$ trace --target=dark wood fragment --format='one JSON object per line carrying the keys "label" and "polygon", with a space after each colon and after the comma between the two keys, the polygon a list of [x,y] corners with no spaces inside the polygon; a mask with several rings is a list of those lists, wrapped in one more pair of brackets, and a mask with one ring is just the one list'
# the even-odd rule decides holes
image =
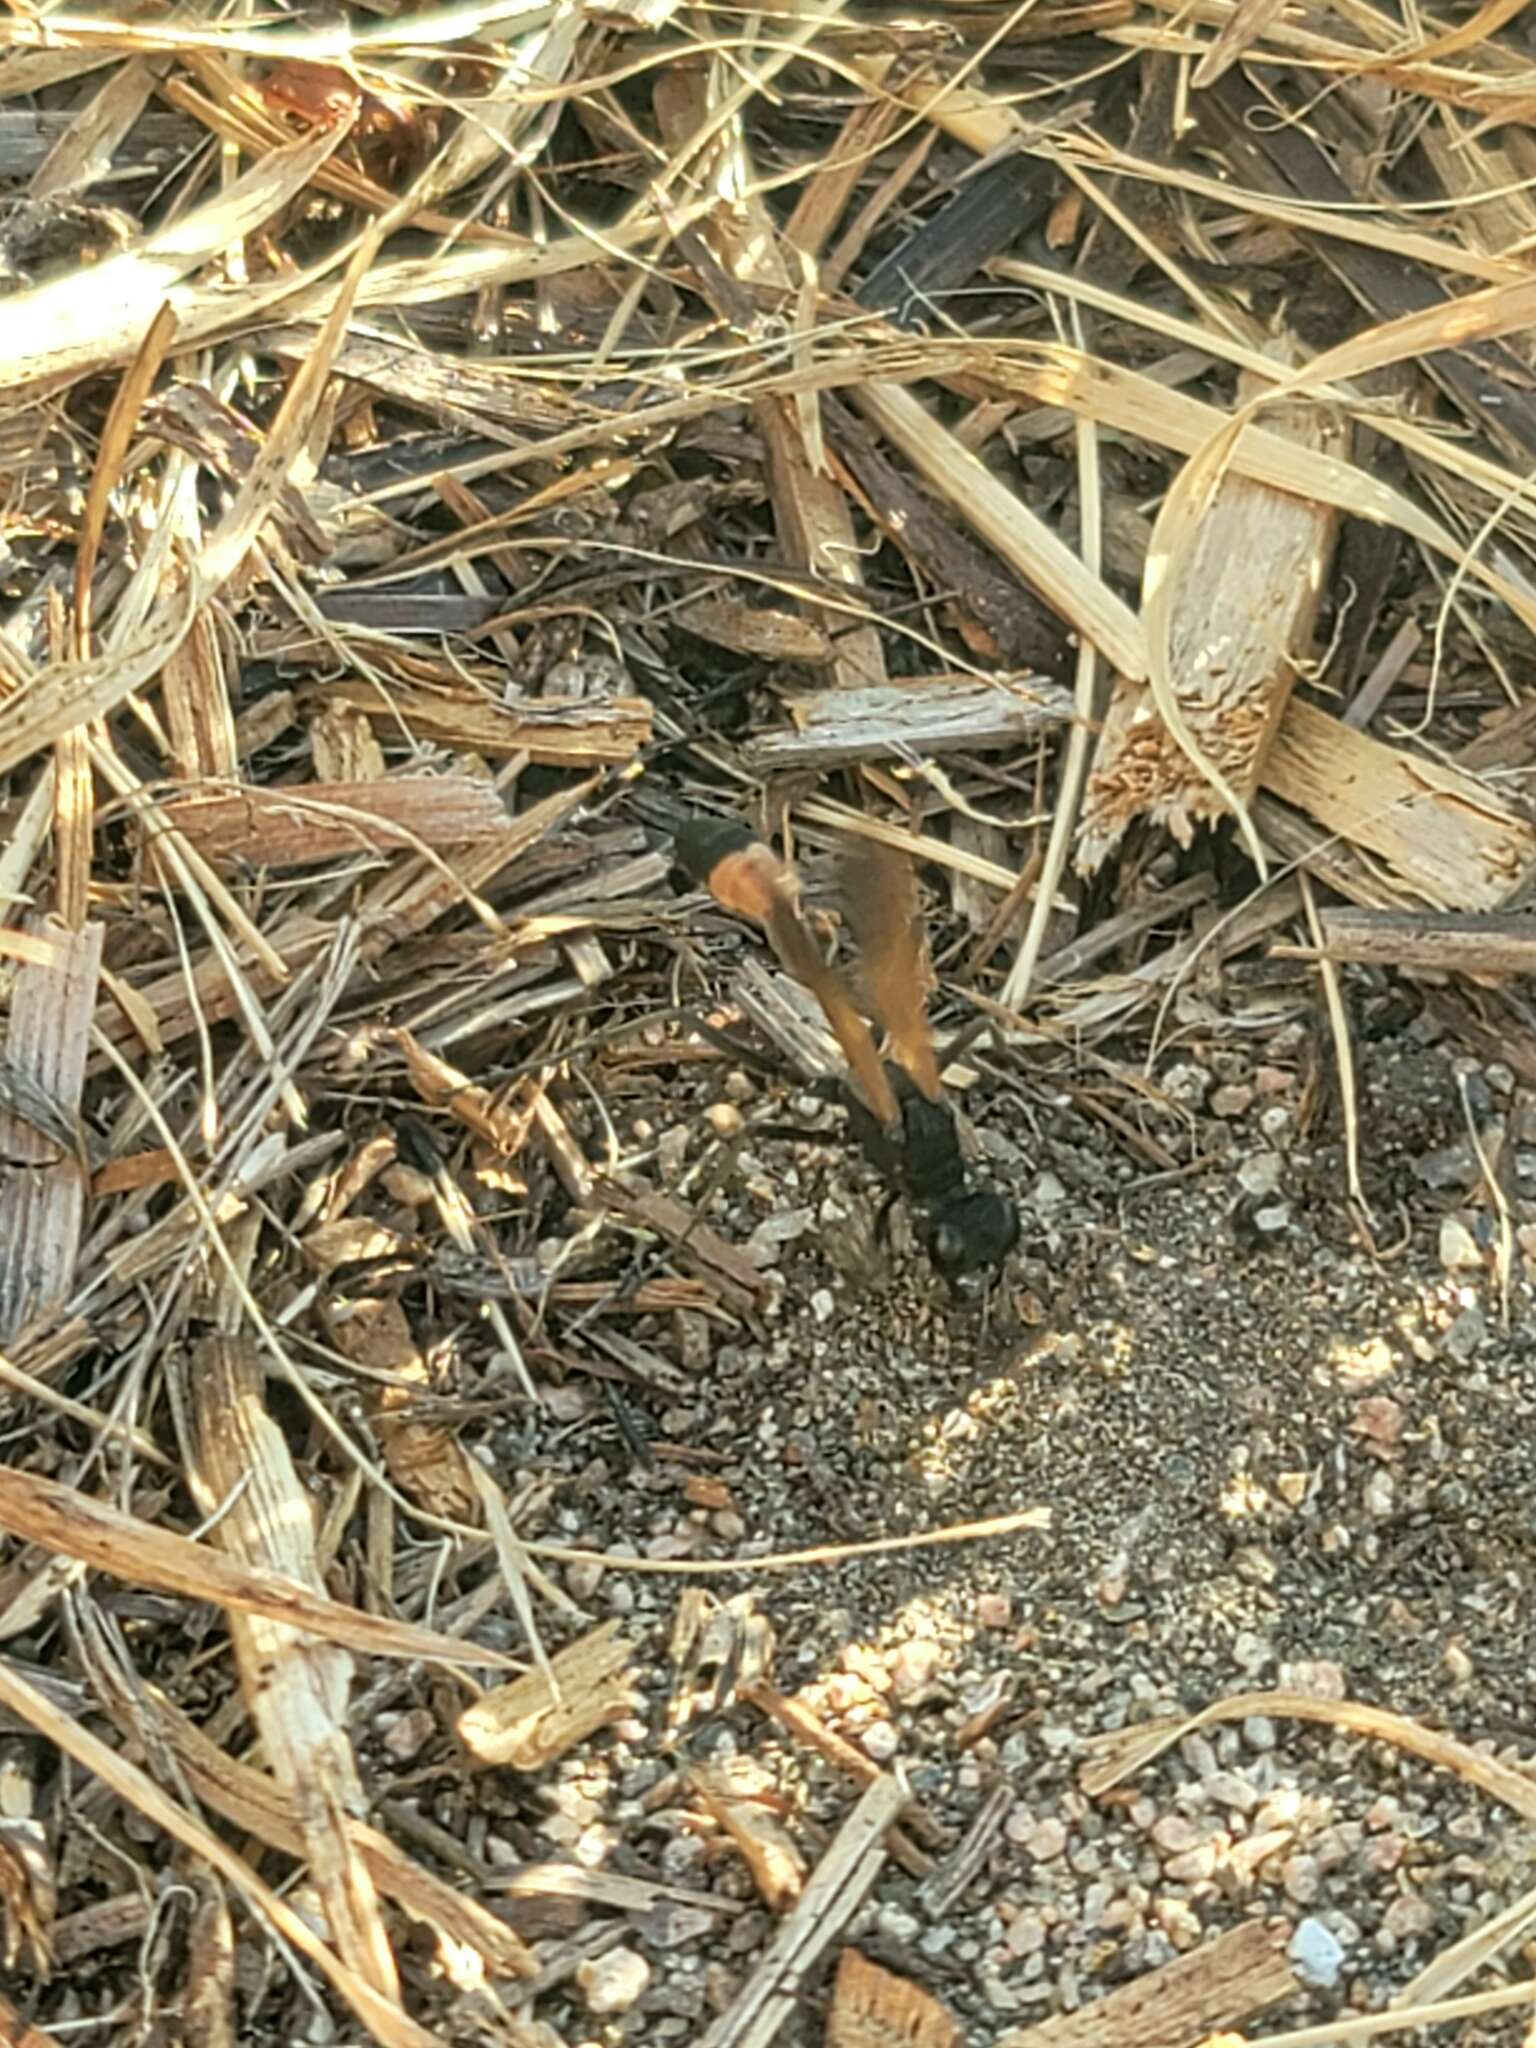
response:
{"label": "dark wood fragment", "polygon": [[975,173],[909,237],[879,263],[857,289],[857,302],[905,327],[926,325],[937,301],[968,283],[988,262],[1045,219],[1052,197],[1044,166],[1031,158],[1013,154]]}
{"label": "dark wood fragment", "polygon": [[1473,974],[1527,974],[1536,972],[1536,912],[1411,911],[1347,907],[1321,912],[1322,949],[1280,944],[1270,950],[1278,955]]}
{"label": "dark wood fragment", "polygon": [[868,512],[888,538],[923,576],[947,594],[953,607],[981,627],[1005,663],[1063,679],[1071,657],[1062,623],[1023,582],[1002,568],[999,562],[889,461],[871,430],[839,400],[823,398],[823,415],[833,453],[862,495]]}

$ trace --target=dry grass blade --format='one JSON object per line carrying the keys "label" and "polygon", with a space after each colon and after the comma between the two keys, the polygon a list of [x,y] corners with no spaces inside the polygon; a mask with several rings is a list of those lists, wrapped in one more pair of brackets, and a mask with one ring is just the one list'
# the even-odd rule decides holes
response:
{"label": "dry grass blade", "polygon": [[1145,1724],[1094,1743],[1098,1758],[1082,1771],[1083,1788],[1092,1796],[1099,1797],[1144,1767],[1189,1731],[1258,1712],[1332,1726],[1393,1745],[1448,1769],[1527,1819],[1536,1818],[1536,1786],[1521,1773],[1422,1723],[1361,1702],[1286,1691],[1246,1693],[1222,1699],[1191,1716]]}
{"label": "dry grass blade", "polygon": [[200,1820],[186,1813],[144,1772],[66,1714],[61,1714],[16,1672],[0,1667],[0,1705],[116,1792],[126,1804],[213,1867],[243,1896],[252,1909],[316,1966],[385,2048],[442,2048],[441,2038],[418,2024],[341,1962],[312,1929]]}
{"label": "dry grass blade", "polygon": [[196,1600],[211,1600],[238,1613],[259,1616],[362,1654],[428,1658],[445,1663],[502,1666],[509,1661],[499,1653],[459,1643],[441,1633],[340,1604],[280,1572],[232,1561],[201,1543],[146,1522],[89,1495],[39,1476],[0,1469],[0,1525],[18,1538],[126,1580]]}
{"label": "dry grass blade", "polygon": [[0,391],[13,391],[105,368],[132,353],[168,304],[175,315],[181,281],[218,253],[253,232],[300,192],[343,138],[333,129],[278,149],[220,195],[168,227],[100,263],[11,296],[4,302],[7,332],[23,338],[19,345],[0,350]]}
{"label": "dry grass blade", "polygon": [[26,1324],[63,1304],[71,1291],[90,1174],[79,1113],[104,933],[98,922],[76,932],[44,927],[33,934],[49,941],[53,957],[24,964],[15,976],[0,1089],[0,1329],[0,1341],[8,1341]]}

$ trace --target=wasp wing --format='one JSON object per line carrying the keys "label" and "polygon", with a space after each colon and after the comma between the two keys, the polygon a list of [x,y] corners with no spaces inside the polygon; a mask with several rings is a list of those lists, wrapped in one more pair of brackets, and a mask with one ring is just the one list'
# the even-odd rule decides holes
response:
{"label": "wasp wing", "polygon": [[843,862],[844,904],[849,929],[861,957],[864,990],[877,1021],[889,1036],[893,1056],[931,1102],[942,1095],[938,1064],[927,1014],[927,1000],[932,981],[925,950],[914,875],[910,860],[892,848],[866,839],[850,845]]}
{"label": "wasp wing", "polygon": [[868,1024],[859,1012],[846,979],[825,958],[799,912],[792,874],[764,843],[737,826],[709,823],[680,829],[674,840],[679,864],[724,907],[761,924],[783,967],[816,997],[849,1068],[857,1092],[870,1112],[886,1127],[899,1123],[899,1109]]}

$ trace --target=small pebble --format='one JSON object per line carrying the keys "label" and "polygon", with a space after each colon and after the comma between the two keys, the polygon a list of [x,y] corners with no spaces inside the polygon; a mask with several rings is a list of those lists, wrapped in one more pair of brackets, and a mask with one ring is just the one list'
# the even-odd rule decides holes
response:
{"label": "small pebble", "polygon": [[1484,1262],[1483,1254],[1472,1228],[1460,1214],[1452,1213],[1442,1218],[1439,1235],[1439,1256],[1442,1267],[1448,1271],[1480,1270]]}
{"label": "small pebble", "polygon": [[600,1956],[582,1961],[575,1970],[576,1982],[589,2011],[601,2017],[626,2012],[645,1991],[651,1976],[650,1966],[638,1952],[620,1945]]}
{"label": "small pebble", "polygon": [[1164,1092],[1172,1102],[1184,1107],[1199,1108],[1204,1102],[1211,1085],[1212,1076],[1205,1068],[1189,1062],[1181,1062],[1169,1067],[1161,1077],[1161,1085]]}
{"label": "small pebble", "polygon": [[1276,1194],[1280,1187],[1283,1163],[1279,1154],[1271,1150],[1252,1154],[1239,1165],[1236,1177],[1240,1187],[1248,1196],[1259,1199]]}
{"label": "small pebble", "polygon": [[1031,1831],[1024,1845],[1035,1862],[1052,1862],[1063,1854],[1067,1841],[1067,1829],[1058,1818],[1050,1817],[1040,1821]]}
{"label": "small pebble", "polygon": [[1448,1674],[1456,1685],[1465,1685],[1471,1680],[1474,1669],[1473,1661],[1463,1646],[1457,1642],[1450,1642],[1445,1648],[1442,1661]]}
{"label": "small pebble", "polygon": [[860,1746],[873,1761],[883,1764],[888,1762],[895,1756],[900,1745],[899,1733],[892,1722],[883,1719],[872,1722],[859,1736]]}
{"label": "small pebble", "polygon": [[739,1109],[727,1100],[709,1105],[705,1112],[706,1120],[717,1135],[723,1138],[733,1137],[743,1129],[743,1119]]}
{"label": "small pebble", "polygon": [[1334,1934],[1318,1919],[1309,1917],[1299,1922],[1288,1948],[1289,1959],[1302,1982],[1316,1989],[1331,1989],[1336,1985],[1343,1965],[1344,1951]]}

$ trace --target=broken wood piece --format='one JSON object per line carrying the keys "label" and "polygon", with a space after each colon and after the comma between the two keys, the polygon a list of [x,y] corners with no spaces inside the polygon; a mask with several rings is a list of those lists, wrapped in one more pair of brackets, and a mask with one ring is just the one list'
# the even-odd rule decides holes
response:
{"label": "broken wood piece", "polygon": [[542,1769],[598,1730],[634,1712],[637,1698],[630,1675],[634,1646],[619,1636],[620,1622],[614,1619],[564,1648],[551,1659],[551,1675],[536,1670],[484,1694],[461,1713],[456,1725],[461,1740],[479,1765],[508,1765],[527,1772]]}
{"label": "broken wood piece", "polygon": [[1307,702],[1294,699],[1262,769],[1262,788],[1341,840],[1371,868],[1386,871],[1370,895],[1331,873],[1324,877],[1356,900],[1401,907],[1405,899],[1417,898],[1434,909],[1497,911],[1536,880],[1536,829],[1485,782],[1461,768],[1396,747],[1359,732]]}
{"label": "broken wood piece", "polygon": [[865,689],[849,689],[793,696],[786,699],[797,729],[765,734],[744,748],[745,761],[755,775],[826,770],[862,761],[1008,749],[1026,744],[1073,715],[1070,694],[1049,682],[987,683],[964,677],[932,677]]}
{"label": "broken wood piece", "polygon": [[1285,1953],[1292,1931],[1285,1922],[1242,1924],[1138,1979],[1113,1990],[1074,2013],[1055,2016],[1036,2025],[1011,2029],[1000,2037],[995,2048],[1194,2048],[1215,2032],[1293,1993],[1299,1985]]}
{"label": "broken wood piece", "polygon": [[[812,459],[799,404],[819,409],[821,396],[808,391],[798,401],[766,396],[754,405],[753,414],[763,445],[777,532],[789,559],[834,589],[841,585],[849,591],[847,607],[816,606],[806,599],[806,608],[826,643],[836,691],[882,686],[888,677],[879,627],[866,615],[871,607],[864,591],[862,550],[849,503],[839,480]],[[812,414],[820,440],[820,412]]]}
{"label": "broken wood piece", "polygon": [[492,782],[467,775],[412,776],[389,779],[191,792],[164,805],[164,815],[206,858],[240,859],[259,866],[303,865],[397,847],[452,846],[495,835],[508,825],[506,806]]}
{"label": "broken wood piece", "polygon": [[1280,943],[1270,946],[1271,957],[1377,964],[1403,969],[1475,975],[1536,974],[1536,912],[1402,911],[1351,907],[1321,911],[1322,948]]}
{"label": "broken wood piece", "polygon": [[420,1419],[419,1407],[432,1393],[447,1394],[452,1383],[452,1365],[435,1350],[429,1357],[417,1343],[401,1303],[392,1296],[348,1295],[344,1302],[329,1304],[325,1333],[338,1352],[380,1378],[365,1383],[372,1423],[385,1469],[401,1492],[433,1515],[468,1524],[476,1518],[478,1497],[468,1469],[469,1458],[452,1423]]}
{"label": "broken wood piece", "polygon": [[886,1829],[901,1816],[907,1797],[906,1785],[894,1774],[882,1774],[867,1788],[822,1859],[793,1910],[734,2002],[703,2034],[696,2048],[768,2048],[782,2040],[811,1969],[868,1896],[884,1862]]}
{"label": "broken wood piece", "polygon": [[392,735],[405,729],[417,742],[430,740],[493,760],[525,753],[539,765],[577,768],[628,763],[651,738],[651,704],[644,698],[503,700],[469,689],[396,685],[385,695],[369,682],[345,676],[326,683],[324,701],[329,708],[342,703],[356,707]]}
{"label": "broken wood piece", "polygon": [[73,1282],[90,1172],[79,1116],[105,927],[94,922],[72,931],[53,919],[29,920],[24,936],[49,946],[51,957],[23,960],[13,976],[4,1063],[0,1065],[0,1343],[8,1342],[23,1326],[66,1302]]}
{"label": "broken wood piece", "polygon": [[[803,1699],[783,1694],[767,1681],[761,1679],[739,1686],[739,1697],[779,1723],[792,1736],[859,1785],[869,1785],[880,1775],[880,1766],[825,1722]],[[886,1843],[894,1858],[911,1874],[923,1879],[932,1869],[931,1859],[916,1845],[914,1837],[938,1848],[948,1841],[947,1831],[916,1799],[912,1799],[901,1823],[891,1827]]]}
{"label": "broken wood piece", "polygon": [[815,622],[777,607],[754,606],[720,596],[697,596],[677,605],[673,616],[680,628],[730,652],[773,663],[793,663],[823,668],[831,661],[833,650],[827,632]]}
{"label": "broken wood piece", "polygon": [[962,2031],[957,2021],[936,1998],[915,1983],[868,1960],[856,1948],[848,1947],[840,1957],[827,2021],[826,2048],[958,2048]]}
{"label": "broken wood piece", "polygon": [[774,1912],[786,1912],[803,1891],[807,1865],[799,1849],[765,1795],[773,1790],[765,1772],[752,1758],[738,1757],[717,1764],[696,1766],[687,1773],[687,1783],[736,1846],[761,1897]]}
{"label": "broken wood piece", "polygon": [[[1252,796],[1311,640],[1339,525],[1338,509],[1230,473],[1221,480],[1180,572],[1169,629],[1169,670],[1173,696],[1203,761],[1215,768],[1245,807]],[[1226,816],[1229,804],[1167,726],[1148,684],[1118,675],[1085,792],[1076,848],[1079,872],[1094,873],[1136,818],[1145,817],[1188,847],[1197,826]],[[1267,408],[1264,422],[1273,431],[1321,453],[1337,453],[1344,443],[1340,426],[1310,399]],[[1239,397],[1248,398],[1261,383],[1251,372],[1239,380]]]}

